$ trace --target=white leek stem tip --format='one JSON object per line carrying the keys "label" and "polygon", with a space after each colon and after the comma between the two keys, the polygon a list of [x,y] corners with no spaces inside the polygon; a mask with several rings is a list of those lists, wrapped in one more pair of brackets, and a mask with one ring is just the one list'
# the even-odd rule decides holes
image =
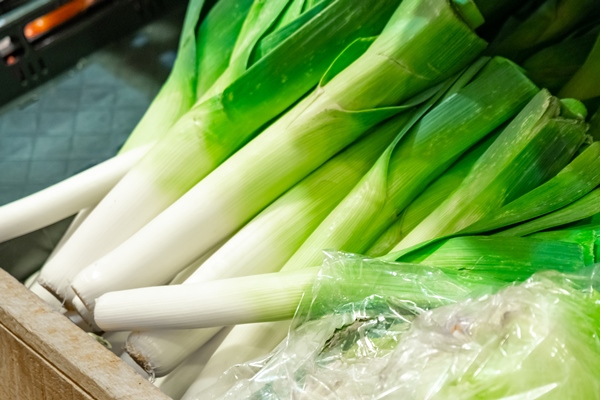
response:
{"label": "white leek stem tip", "polygon": [[153,381],[154,378],[141,368],[127,353],[123,353],[120,357],[122,361],[126,363],[128,365],[136,372],[140,375],[146,379],[149,379]]}
{"label": "white leek stem tip", "polygon": [[34,282],[29,289],[48,304],[51,308],[58,312],[62,307],[62,303],[48,291],[44,288],[38,283]]}
{"label": "white leek stem tip", "polygon": [[0,207],[0,243],[42,228],[75,214],[81,210],[97,204],[147,151],[150,145],[124,153],[45,189],[16,201]]}
{"label": "white leek stem tip", "polygon": [[187,332],[188,334],[181,337],[177,337],[178,340],[171,340],[173,330],[165,330],[153,331],[148,334],[144,332],[132,332],[129,336],[126,342],[126,350],[135,361],[146,370],[151,372],[158,377],[164,376],[170,373],[193,352],[201,347],[205,344],[215,335],[219,332],[221,328],[210,328],[206,329],[190,330],[185,331],[177,330],[177,332]]}
{"label": "white leek stem tip", "polygon": [[106,293],[97,300],[94,313],[96,324],[105,331],[124,330],[185,329],[216,327],[251,323],[283,320],[292,318],[304,292],[310,289],[320,268],[308,268],[301,271],[248,276],[202,283],[145,288]]}

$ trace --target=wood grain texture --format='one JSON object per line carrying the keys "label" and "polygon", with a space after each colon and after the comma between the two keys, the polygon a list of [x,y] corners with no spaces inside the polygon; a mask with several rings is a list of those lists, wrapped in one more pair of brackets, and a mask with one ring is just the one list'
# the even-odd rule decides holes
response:
{"label": "wood grain texture", "polygon": [[67,318],[53,311],[41,300],[4,271],[0,269],[0,399],[21,400],[156,400],[169,400],[169,398],[135,372],[118,358],[70,322]]}
{"label": "wood grain texture", "polygon": [[65,400],[92,400],[93,398],[83,391],[72,381],[39,355],[25,343],[21,341],[16,337],[0,323],[0,377],[2,384],[0,384],[0,399],[26,399]]}

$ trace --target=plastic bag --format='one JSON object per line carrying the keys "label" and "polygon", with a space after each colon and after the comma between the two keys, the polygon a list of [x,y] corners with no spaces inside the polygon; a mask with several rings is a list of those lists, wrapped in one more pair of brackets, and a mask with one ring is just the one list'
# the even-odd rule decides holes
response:
{"label": "plastic bag", "polygon": [[[445,274],[438,270],[418,265],[389,263],[342,253],[330,253],[316,282],[312,297],[304,299],[287,338],[265,359],[233,367],[203,396],[208,399],[441,399],[600,399],[600,298],[592,286],[595,274],[570,275],[548,272],[537,274],[522,284],[507,287],[494,294],[503,284],[492,281],[486,282]],[[395,295],[385,287],[373,285],[373,274],[404,280],[413,291],[410,296]],[[353,292],[360,289],[363,301],[355,301],[357,295],[348,296],[346,283],[350,280]],[[364,284],[357,289],[356,280],[362,277]],[[406,301],[407,297],[422,299],[418,301]]]}

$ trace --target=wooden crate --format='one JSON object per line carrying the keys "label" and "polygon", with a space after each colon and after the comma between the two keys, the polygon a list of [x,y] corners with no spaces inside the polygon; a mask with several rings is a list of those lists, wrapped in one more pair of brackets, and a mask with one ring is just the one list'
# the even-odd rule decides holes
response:
{"label": "wooden crate", "polygon": [[0,400],[92,400],[116,399],[123,400],[166,400],[170,399],[109,351],[59,313],[55,312],[41,300],[4,271],[0,269]]}

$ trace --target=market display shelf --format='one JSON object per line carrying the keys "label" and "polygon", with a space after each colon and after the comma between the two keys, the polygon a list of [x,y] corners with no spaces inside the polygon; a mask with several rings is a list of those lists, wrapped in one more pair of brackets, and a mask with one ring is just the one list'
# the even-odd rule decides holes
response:
{"label": "market display shelf", "polygon": [[0,399],[23,400],[140,400],[169,400],[169,398],[112,353],[72,323],[64,316],[54,311],[44,302],[4,271],[0,270]]}

